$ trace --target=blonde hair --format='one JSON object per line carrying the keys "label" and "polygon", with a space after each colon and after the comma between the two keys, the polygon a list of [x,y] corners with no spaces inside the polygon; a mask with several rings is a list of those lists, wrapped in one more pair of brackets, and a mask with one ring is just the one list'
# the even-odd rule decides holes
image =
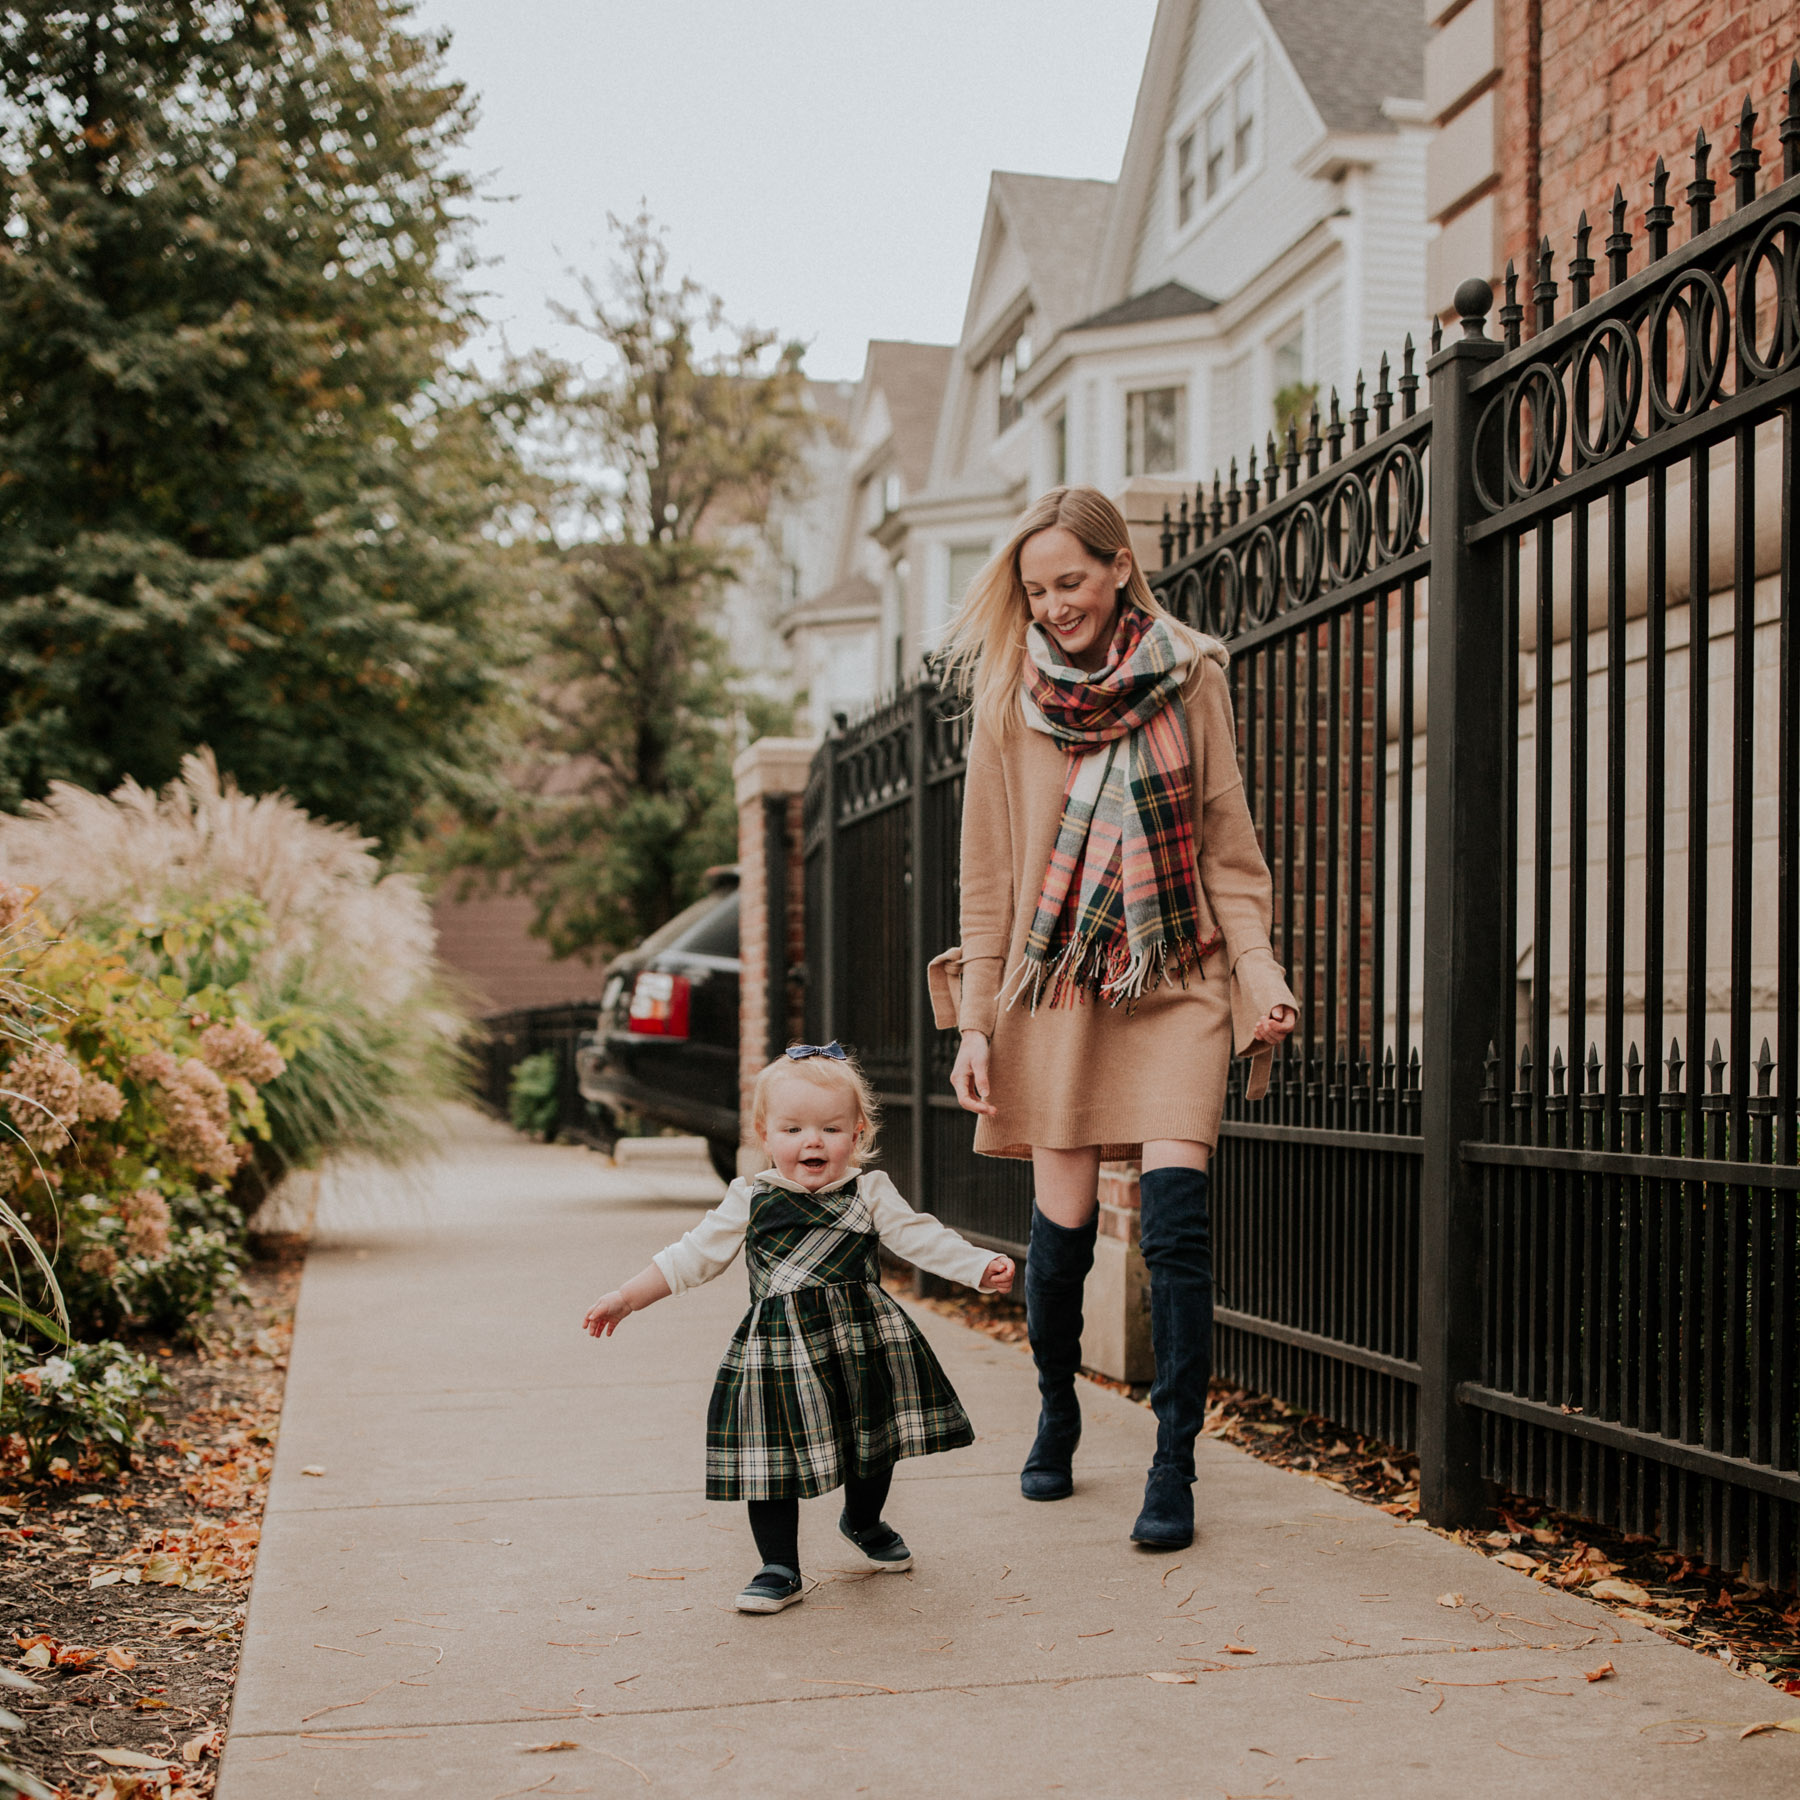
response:
{"label": "blonde hair", "polygon": [[[1131,548],[1127,524],[1117,506],[1094,487],[1057,487],[1040,496],[1022,516],[1011,537],[974,580],[957,611],[946,641],[945,680],[972,695],[972,709],[983,730],[1002,736],[1015,724],[1019,710],[1016,698],[1024,670],[1030,610],[1019,569],[1019,556],[1026,541],[1043,530],[1060,527],[1074,534],[1090,557],[1107,562]],[[1135,555],[1120,601],[1154,617],[1171,618],[1152,591]]]}
{"label": "blonde hair", "polygon": [[852,1162],[858,1166],[875,1156],[881,1109],[863,1072],[854,1060],[817,1056],[795,1060],[784,1056],[768,1064],[756,1076],[751,1095],[751,1124],[754,1135],[760,1143],[764,1139],[769,1107],[769,1091],[777,1078],[793,1076],[850,1099],[858,1110],[859,1126]]}

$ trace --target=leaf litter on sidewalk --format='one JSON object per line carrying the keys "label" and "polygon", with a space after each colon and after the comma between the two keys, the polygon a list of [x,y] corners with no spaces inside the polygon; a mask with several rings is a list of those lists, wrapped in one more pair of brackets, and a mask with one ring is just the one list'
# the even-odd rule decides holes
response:
{"label": "leaf litter on sidewalk", "polygon": [[[1555,1589],[1579,1593],[1674,1642],[1793,1695],[1800,1695],[1800,1597],[1780,1593],[1666,1549],[1650,1538],[1633,1536],[1506,1494],[1484,1527],[1438,1533]],[[1313,1478],[1404,1523],[1419,1519],[1417,1458],[1281,1401],[1214,1381],[1203,1432],[1273,1465]],[[1024,1346],[1026,1338],[1023,1303],[1011,1297],[960,1291],[916,1303],[1004,1343]],[[1084,1377],[1142,1405],[1148,1390],[1084,1370]],[[913,1299],[910,1272],[889,1271],[892,1291]],[[1462,1596],[1445,1595],[1439,1603],[1448,1605]]]}

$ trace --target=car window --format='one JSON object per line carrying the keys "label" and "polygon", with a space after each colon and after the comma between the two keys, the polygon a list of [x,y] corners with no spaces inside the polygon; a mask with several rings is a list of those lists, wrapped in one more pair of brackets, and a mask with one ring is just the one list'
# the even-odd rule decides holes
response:
{"label": "car window", "polygon": [[727,958],[739,957],[739,897],[736,891],[668,946],[671,950]]}
{"label": "car window", "polygon": [[[713,912],[720,904],[722,896],[717,890],[692,903],[634,946],[632,954],[645,955],[680,945],[688,932],[711,917]],[[737,955],[736,932],[736,890],[732,889],[733,939],[732,948],[723,954]]]}

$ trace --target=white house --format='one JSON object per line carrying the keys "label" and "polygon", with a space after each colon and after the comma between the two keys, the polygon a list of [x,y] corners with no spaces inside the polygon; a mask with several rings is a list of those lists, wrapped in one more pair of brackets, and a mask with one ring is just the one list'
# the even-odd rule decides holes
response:
{"label": "white house", "polygon": [[911,575],[904,544],[890,529],[906,504],[922,489],[930,465],[932,440],[952,351],[946,346],[879,340],[869,344],[863,376],[850,402],[839,503],[818,577],[782,619],[780,629],[792,655],[794,684],[802,697],[799,725],[817,735],[828,729],[835,712],[853,710],[894,682],[904,662],[900,645],[907,615],[906,587]]}
{"label": "white house", "polygon": [[1424,14],[1418,0],[1161,0],[1120,175],[1115,184],[997,173],[992,180],[961,341],[952,360],[927,483],[892,525],[912,573],[904,648],[909,663],[931,646],[971,576],[1033,494],[1068,480],[1122,495],[1149,555],[1164,494],[1242,458],[1277,426],[1275,399],[1351,390],[1357,371],[1426,327],[1423,74]]}

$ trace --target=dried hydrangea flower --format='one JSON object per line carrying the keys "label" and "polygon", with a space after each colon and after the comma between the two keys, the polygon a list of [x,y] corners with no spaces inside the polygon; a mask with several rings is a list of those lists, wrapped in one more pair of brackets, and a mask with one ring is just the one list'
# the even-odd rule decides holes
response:
{"label": "dried hydrangea flower", "polygon": [[258,1027],[240,1020],[231,1024],[215,1024],[207,1028],[200,1038],[199,1051],[204,1062],[226,1079],[240,1079],[261,1087],[275,1079],[286,1070],[286,1060]]}

